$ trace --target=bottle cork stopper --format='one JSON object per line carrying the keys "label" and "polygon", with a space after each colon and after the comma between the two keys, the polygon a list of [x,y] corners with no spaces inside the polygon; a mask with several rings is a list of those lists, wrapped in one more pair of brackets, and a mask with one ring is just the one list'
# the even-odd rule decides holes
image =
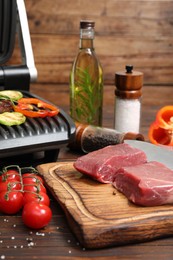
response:
{"label": "bottle cork stopper", "polygon": [[138,98],[142,95],[142,91],[141,91],[143,83],[143,72],[133,71],[133,66],[131,65],[126,65],[126,71],[122,71],[116,72],[115,77],[115,87],[116,85],[115,95],[125,99],[134,99]]}

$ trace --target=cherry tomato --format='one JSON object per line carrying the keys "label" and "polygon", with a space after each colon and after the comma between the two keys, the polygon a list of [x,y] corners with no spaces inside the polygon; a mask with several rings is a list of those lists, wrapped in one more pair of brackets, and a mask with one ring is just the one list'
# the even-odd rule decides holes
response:
{"label": "cherry tomato", "polygon": [[12,181],[14,182],[10,181],[6,181],[4,182],[0,182],[0,193],[1,191],[5,191],[14,190],[12,191],[16,190],[19,191],[21,190],[21,183],[20,183],[17,181]]}
{"label": "cherry tomato", "polygon": [[23,202],[24,206],[25,204],[33,201],[36,202],[49,206],[50,204],[50,200],[47,194],[43,192],[39,192],[38,194],[34,194],[30,192],[25,192],[23,198]]}
{"label": "cherry tomato", "polygon": [[23,194],[20,192],[12,191],[8,193],[6,191],[2,191],[1,193],[0,191],[0,211],[7,214],[15,214],[22,208],[23,204]]}
{"label": "cherry tomato", "polygon": [[42,192],[46,193],[47,192],[45,186],[42,184],[41,183],[39,184],[27,183],[29,184],[24,184],[23,189],[24,192],[33,192],[38,193]]}
{"label": "cherry tomato", "polygon": [[22,175],[23,182],[24,184],[31,183],[42,183],[43,185],[43,179],[39,176],[35,174],[30,173],[26,173]]}
{"label": "cherry tomato", "polygon": [[18,172],[19,171],[13,170],[7,170],[7,171],[3,173],[0,177],[0,182],[7,181],[7,180],[10,181],[20,181],[20,176]]}
{"label": "cherry tomato", "polygon": [[46,205],[41,204],[36,202],[30,202],[26,204],[25,205],[22,212],[22,219],[25,225],[31,228],[36,229],[40,229],[46,226],[50,221],[52,217],[52,212],[50,208]]}
{"label": "cherry tomato", "polygon": [[5,191],[7,191],[8,190],[9,182],[5,181],[7,182],[1,182],[0,185],[0,192]]}

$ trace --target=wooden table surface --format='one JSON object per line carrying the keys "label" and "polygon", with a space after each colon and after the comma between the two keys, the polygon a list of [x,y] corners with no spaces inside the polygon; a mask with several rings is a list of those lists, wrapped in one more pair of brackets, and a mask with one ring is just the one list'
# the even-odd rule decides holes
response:
{"label": "wooden table surface", "polygon": [[[30,230],[23,225],[21,219],[21,214],[13,216],[0,215],[0,259],[29,259],[43,259],[47,260],[56,259],[73,259],[77,260],[84,259],[101,259],[99,260],[108,259],[173,259],[173,236],[169,238],[165,238],[153,241],[137,244],[116,247],[96,250],[88,250],[82,247],[69,229],[64,213],[56,201],[51,196],[51,207],[53,211],[53,216],[49,225],[44,229],[37,231]],[[148,129],[151,122],[154,121],[155,115],[158,109],[163,106],[172,104],[173,98],[173,86],[144,86],[143,89],[141,122],[141,132],[148,141]],[[31,87],[31,92],[40,96],[50,101],[64,109],[68,114],[69,108],[69,93],[68,86],[64,85],[41,85],[33,84]],[[105,86],[103,112],[103,126],[113,128],[114,106],[114,86]],[[58,161],[66,159],[76,159],[80,154],[72,152],[67,147],[61,148],[61,150],[57,159]]]}

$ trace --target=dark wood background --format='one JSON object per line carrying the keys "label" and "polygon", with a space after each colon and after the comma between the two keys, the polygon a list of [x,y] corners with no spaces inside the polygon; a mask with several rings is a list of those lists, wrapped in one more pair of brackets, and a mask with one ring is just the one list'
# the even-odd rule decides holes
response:
{"label": "dark wood background", "polygon": [[[126,64],[133,64],[135,69],[144,73],[144,85],[173,85],[173,0],[167,0],[96,0],[92,1],[80,0],[25,0],[35,60],[38,71],[38,83],[67,84],[68,86],[70,68],[78,49],[79,37],[79,23],[80,19],[93,19],[96,23],[95,30],[96,28],[95,46],[96,52],[102,64],[104,71],[105,84],[114,84],[114,76],[116,71],[123,70]],[[19,54],[15,50],[13,61],[18,63],[19,59]]]}

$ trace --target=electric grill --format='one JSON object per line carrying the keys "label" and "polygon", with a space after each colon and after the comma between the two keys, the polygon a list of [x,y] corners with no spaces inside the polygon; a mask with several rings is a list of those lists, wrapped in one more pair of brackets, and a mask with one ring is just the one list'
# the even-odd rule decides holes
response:
{"label": "electric grill", "polygon": [[[8,89],[11,90],[18,90],[22,92],[25,97],[35,97],[47,102],[49,102],[29,92],[30,83],[35,81],[37,78],[37,71],[35,66],[27,18],[24,0],[0,0],[0,90]],[[75,125],[71,118],[59,107],[60,113],[54,117],[38,118],[27,118],[26,122],[18,126],[10,126],[0,125],[0,164],[9,159],[13,164],[13,159],[14,157],[14,162],[26,160],[28,162],[34,158],[36,160],[44,157],[44,162],[47,162],[56,160],[59,151],[61,147],[65,146],[74,139],[75,131]],[[22,59],[21,64],[17,65],[5,65],[12,55],[14,49],[16,34],[19,40]]]}

